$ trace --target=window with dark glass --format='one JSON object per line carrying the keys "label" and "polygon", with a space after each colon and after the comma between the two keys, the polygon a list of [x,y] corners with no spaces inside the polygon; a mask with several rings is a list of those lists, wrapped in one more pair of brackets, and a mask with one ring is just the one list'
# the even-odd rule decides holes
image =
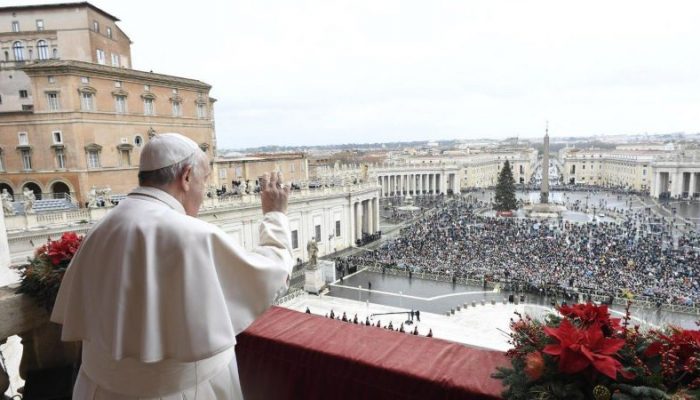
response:
{"label": "window with dark glass", "polygon": [[91,168],[98,168],[100,167],[100,163],[99,152],[95,150],[91,150],[89,151],[88,152],[88,167]]}
{"label": "window with dark glass", "polygon": [[14,57],[16,61],[24,61],[24,47],[22,43],[23,42],[17,41],[13,43],[13,51]]}
{"label": "window with dark glass", "polygon": [[65,157],[64,150],[62,149],[57,149],[55,150],[56,158],[56,167],[59,169],[65,169]]}
{"label": "window with dark glass", "polygon": [[45,41],[47,40],[41,40],[37,42],[36,43],[36,50],[37,56],[41,60],[48,60],[49,58],[49,44]]}
{"label": "window with dark glass", "polygon": [[31,170],[32,168],[31,155],[30,150],[22,150],[21,152],[21,156],[23,168],[23,170]]}
{"label": "window with dark glass", "polygon": [[291,233],[292,243],[292,247],[293,249],[297,249],[299,247],[298,244],[298,232],[297,230],[293,230]]}
{"label": "window with dark glass", "polygon": [[58,111],[60,107],[59,103],[58,94],[59,93],[53,92],[49,92],[51,93],[47,93],[47,102],[49,111]]}

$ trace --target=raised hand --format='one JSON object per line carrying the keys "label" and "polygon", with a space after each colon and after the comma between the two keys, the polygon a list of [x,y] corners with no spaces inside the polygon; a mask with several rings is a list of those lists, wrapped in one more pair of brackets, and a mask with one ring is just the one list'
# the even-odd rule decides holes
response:
{"label": "raised hand", "polygon": [[275,211],[286,213],[288,204],[288,199],[291,188],[283,183],[281,173],[277,172],[273,172],[271,173],[267,173],[260,177],[261,197],[263,215],[264,213]]}

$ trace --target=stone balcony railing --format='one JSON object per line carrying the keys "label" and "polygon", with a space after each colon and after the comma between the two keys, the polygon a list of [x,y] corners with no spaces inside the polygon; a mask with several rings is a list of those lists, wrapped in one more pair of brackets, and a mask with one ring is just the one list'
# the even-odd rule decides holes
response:
{"label": "stone balcony railing", "polygon": [[[372,182],[351,185],[314,188],[313,189],[307,188],[291,192],[289,200],[290,205],[299,202],[309,201],[309,200],[331,196],[345,195],[369,191],[374,189],[378,189],[378,185]],[[255,206],[260,206],[261,200],[259,194],[249,194],[247,195],[235,195],[219,198],[207,198],[202,205],[202,212],[212,209],[223,208],[247,208]]]}
{"label": "stone balcony railing", "polygon": [[71,366],[79,360],[80,347],[79,343],[65,343],[60,341],[60,325],[49,322],[47,310],[39,307],[34,300],[25,295],[16,294],[14,288],[6,287],[0,287],[0,344],[6,343],[10,337],[17,335],[21,338],[21,361],[17,370],[15,356],[20,349],[13,346],[11,354],[5,354],[4,361],[8,371],[3,370],[0,365],[0,395],[6,391],[10,383],[16,395],[20,379],[25,380],[33,371],[54,369],[60,367]]}
{"label": "stone balcony railing", "polygon": [[[10,233],[22,231],[24,239],[30,236],[32,231],[37,231],[37,235],[45,239],[46,235],[38,230],[53,226],[75,226],[78,231],[82,225],[86,230],[89,225],[101,219],[112,207],[102,207],[100,208],[88,208],[75,210],[36,214],[5,216],[6,229]],[[331,196],[359,194],[379,188],[375,183],[361,183],[361,184],[311,189],[304,189],[292,192],[289,201],[290,205],[299,202],[304,202],[309,200]],[[260,207],[261,202],[259,194],[230,196],[221,198],[207,198],[202,205],[201,215],[210,211],[224,208],[232,210],[244,208]]]}
{"label": "stone balcony railing", "polygon": [[[490,377],[495,367],[509,365],[504,353],[470,347],[437,339],[415,336],[374,327],[348,323],[273,306],[245,331],[238,336],[236,349],[239,373],[245,399],[324,399],[330,397],[337,399],[418,399],[422,398],[467,399],[499,399],[503,388],[501,382]],[[20,334],[24,348],[20,373],[25,378],[29,375],[25,393],[38,384],[32,378],[40,375],[37,371],[68,365],[75,367],[79,348],[77,343],[62,344],[59,340],[60,326],[47,323],[47,312],[36,307],[33,301],[4,288],[0,288],[0,343],[10,336]],[[4,376],[0,376],[0,389],[5,390],[2,386]]]}

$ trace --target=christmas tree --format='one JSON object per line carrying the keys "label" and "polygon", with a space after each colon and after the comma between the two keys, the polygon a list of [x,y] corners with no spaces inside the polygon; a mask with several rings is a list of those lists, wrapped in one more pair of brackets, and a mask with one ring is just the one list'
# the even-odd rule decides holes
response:
{"label": "christmas tree", "polygon": [[495,191],[495,202],[494,209],[497,211],[505,211],[517,209],[516,203],[515,190],[515,182],[512,173],[511,167],[508,161],[506,160],[499,174],[498,180]]}

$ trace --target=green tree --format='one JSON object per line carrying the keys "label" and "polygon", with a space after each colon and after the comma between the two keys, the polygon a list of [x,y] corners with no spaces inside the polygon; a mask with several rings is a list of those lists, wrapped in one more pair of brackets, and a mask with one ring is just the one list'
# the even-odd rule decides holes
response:
{"label": "green tree", "polygon": [[497,211],[505,211],[517,209],[515,193],[515,182],[512,173],[511,167],[508,161],[506,160],[499,174],[498,180],[495,191],[495,202],[494,209]]}

